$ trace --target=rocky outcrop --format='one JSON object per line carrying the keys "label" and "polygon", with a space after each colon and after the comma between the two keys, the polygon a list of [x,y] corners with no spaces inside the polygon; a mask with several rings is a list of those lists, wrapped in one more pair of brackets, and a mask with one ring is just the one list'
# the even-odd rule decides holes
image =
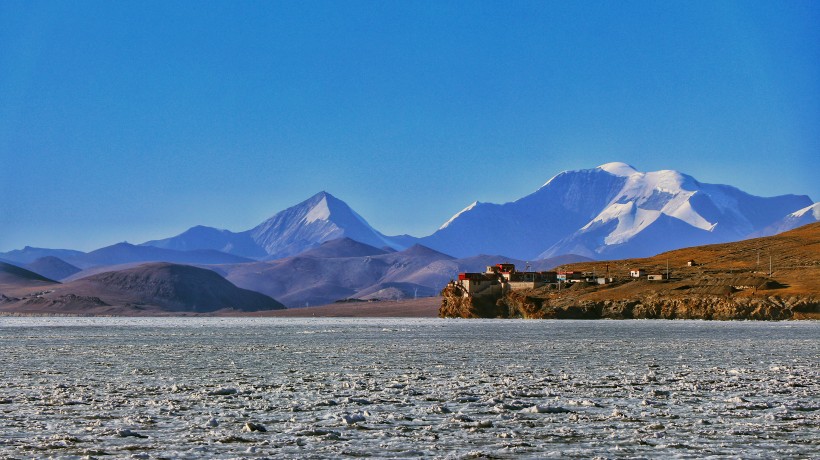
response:
{"label": "rocky outcrop", "polygon": [[713,320],[782,320],[819,317],[820,313],[820,299],[813,297],[797,297],[782,298],[775,296],[761,297],[737,297],[706,295],[663,296],[654,294],[634,299],[612,300],[576,300],[568,296],[557,298],[533,295],[527,292],[511,291],[494,304],[494,308],[488,308],[489,299],[466,297],[460,293],[444,290],[442,294],[443,300],[439,313],[440,317],[556,319],[690,319]]}
{"label": "rocky outcrop", "polygon": [[480,297],[466,296],[462,287],[458,285],[450,284],[442,291],[442,304],[439,310],[439,317],[487,318],[507,317],[511,317],[507,304],[503,302],[503,299],[497,300],[494,298],[486,296]]}

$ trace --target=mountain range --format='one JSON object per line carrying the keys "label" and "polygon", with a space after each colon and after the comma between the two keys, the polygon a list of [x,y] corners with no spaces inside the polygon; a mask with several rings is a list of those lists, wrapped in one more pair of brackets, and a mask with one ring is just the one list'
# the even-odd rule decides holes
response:
{"label": "mountain range", "polygon": [[[443,286],[461,272],[485,271],[486,266],[502,262],[516,263],[522,269],[526,267],[526,262],[499,255],[483,255],[459,259],[420,245],[415,245],[402,251],[390,251],[363,244],[346,237],[326,242],[319,246],[298,255],[275,260],[250,263],[209,266],[239,287],[260,292],[277,299],[289,308],[325,304],[347,299],[364,300],[394,300],[437,295]],[[590,260],[580,256],[565,256],[531,263],[531,270],[547,270],[562,264]]]}
{"label": "mountain range", "polygon": [[147,246],[178,250],[216,250],[242,256],[269,260],[295,255],[330,240],[346,237],[371,246],[401,249],[407,247],[398,242],[398,238],[387,237],[373,228],[344,202],[326,192],[320,192],[305,201],[278,213],[252,229],[238,233],[202,226],[194,227],[179,235],[165,239],[145,242],[142,246]]}
{"label": "mountain range", "polygon": [[513,202],[499,204],[474,202],[453,216],[431,235],[419,238],[407,235],[389,236],[379,232],[345,202],[324,191],[278,213],[253,228],[238,232],[197,225],[178,235],[139,244],[119,243],[86,253],[67,249],[25,248],[0,254],[0,259],[52,279],[73,281],[108,271],[129,270],[153,261],[207,267],[240,287],[268,294],[289,306],[313,305],[348,298],[394,298],[435,294],[458,271],[481,271],[485,265],[506,261],[543,270],[579,260],[643,257],[678,248],[733,241],[778,233],[820,220],[820,206],[805,195],[786,195],[768,198],[753,196],[729,185],[703,184],[687,174],[669,170],[642,172],[624,163],[608,163],[595,168],[559,173],[534,192]]}
{"label": "mountain range", "polygon": [[375,229],[343,201],[326,192],[321,192],[300,203],[280,212],[253,228],[239,232],[197,225],[176,236],[135,245],[121,243],[87,253],[63,249],[26,248],[0,254],[0,258],[15,263],[29,264],[44,256],[53,256],[80,268],[145,261],[204,264],[237,263],[253,260],[273,260],[298,254],[331,240],[346,237],[373,247],[399,251],[420,244],[455,257],[467,257],[479,254],[499,254],[523,260],[533,260],[565,254],[577,254],[596,259],[646,256],[681,247],[731,241],[777,233],[819,220],[818,204],[805,195],[786,195],[768,198],[753,196],[731,186],[701,183],[689,175],[670,170],[640,172],[631,166],[615,162],[591,169],[561,172],[533,193],[512,202],[501,204],[474,202],[453,216],[431,235],[418,238],[407,235],[387,236]]}
{"label": "mountain range", "polygon": [[753,196],[732,186],[701,183],[691,176],[672,170],[641,172],[626,164],[615,162],[584,170],[562,172],[549,180],[535,192],[513,202],[501,204],[474,202],[452,217],[430,236],[417,238],[406,235],[386,236],[372,227],[345,203],[326,192],[320,192],[307,200],[279,213],[252,229],[239,233],[199,226],[171,238],[146,242],[142,245],[179,250],[216,250],[247,257],[270,260],[294,255],[333,239],[345,237],[373,246],[403,250],[417,243],[455,257],[467,257],[478,254],[500,254],[524,260],[533,260],[565,254],[577,254],[592,258],[633,257],[647,256],[682,247],[732,241],[757,236],[764,232],[779,232],[818,220],[816,204],[806,195],[785,195],[768,198]]}
{"label": "mountain range", "polygon": [[479,252],[504,254],[523,259],[534,259],[573,253],[597,259],[648,256],[676,248],[740,240],[749,237],[798,210],[813,205],[809,196],[786,195],[769,198],[756,197],[731,186],[700,183],[692,177],[673,170],[640,172],[625,163],[608,163],[593,169],[562,172],[549,180],[535,192],[516,201],[504,204],[474,203],[454,216],[432,235],[421,239],[421,243],[454,256],[465,256]]}

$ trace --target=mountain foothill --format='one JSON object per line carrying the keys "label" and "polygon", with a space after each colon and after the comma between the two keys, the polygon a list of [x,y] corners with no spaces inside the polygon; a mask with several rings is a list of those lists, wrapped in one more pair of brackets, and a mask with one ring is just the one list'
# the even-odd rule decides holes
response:
{"label": "mountain foothill", "polygon": [[806,195],[754,196],[728,185],[706,184],[676,170],[641,172],[624,163],[608,163],[592,169],[561,172],[528,196],[503,204],[473,202],[428,236],[386,235],[378,231],[343,201],[324,191],[280,212],[251,229],[238,232],[197,225],[176,236],[135,245],[123,242],[89,252],[29,247],[0,254],[0,310],[21,312],[156,313],[212,313],[222,311],[256,311],[320,305],[343,301],[396,300],[435,295],[460,272],[483,271],[485,266],[505,261],[534,270],[547,270],[576,262],[643,257],[681,248],[736,241],[779,233],[820,220],[820,208]]}

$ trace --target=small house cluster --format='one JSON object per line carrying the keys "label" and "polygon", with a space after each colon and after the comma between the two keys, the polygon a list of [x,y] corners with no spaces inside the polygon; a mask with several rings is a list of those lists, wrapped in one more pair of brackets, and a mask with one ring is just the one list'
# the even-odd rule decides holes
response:
{"label": "small house cluster", "polygon": [[665,276],[661,274],[648,274],[642,269],[634,269],[630,271],[630,278],[640,279],[645,276],[647,280],[652,281],[661,281],[665,279]]}
{"label": "small house cluster", "polygon": [[[579,283],[583,282],[602,285],[615,282],[616,278],[609,276],[609,270],[607,265],[606,277],[598,276],[593,272],[569,271],[552,271],[532,272],[528,271],[520,272],[516,270],[515,265],[506,262],[486,267],[485,272],[475,273],[468,272],[460,273],[457,280],[451,280],[449,284],[458,287],[464,297],[472,297],[472,296],[501,298],[504,294],[512,290],[534,289],[549,284],[557,284],[559,288],[561,284]],[[669,279],[668,268],[666,274],[653,273],[647,274],[644,269],[631,269],[628,275],[634,279],[645,279],[651,281],[663,281]],[[694,260],[687,260],[687,266],[697,266]]]}
{"label": "small house cluster", "polygon": [[484,273],[460,273],[457,279],[450,282],[461,287],[465,297],[470,296],[487,296],[500,297],[510,290],[532,289],[557,281],[557,272],[520,272],[516,270],[514,264],[502,263],[487,267]]}
{"label": "small house cluster", "polygon": [[592,272],[563,271],[559,271],[557,274],[557,281],[567,283],[577,283],[582,282],[600,284],[606,284],[614,282],[614,278],[597,276]]}

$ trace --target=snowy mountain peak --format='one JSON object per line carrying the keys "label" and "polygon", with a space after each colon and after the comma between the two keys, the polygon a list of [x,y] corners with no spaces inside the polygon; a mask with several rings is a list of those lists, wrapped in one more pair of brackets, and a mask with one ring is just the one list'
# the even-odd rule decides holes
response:
{"label": "snowy mountain peak", "polygon": [[812,217],[816,220],[820,220],[820,201],[807,207],[797,211],[789,215],[797,218],[801,218],[808,215]]}
{"label": "snowy mountain peak", "polygon": [[177,250],[212,249],[248,257],[270,259],[291,256],[338,238],[348,238],[376,248],[406,249],[416,242],[446,254],[463,257],[479,254],[500,254],[524,260],[567,254],[580,254],[595,258],[641,257],[680,247],[734,241],[762,232],[770,234],[818,220],[820,206],[806,196],[786,195],[768,198],[753,196],[728,185],[700,183],[692,177],[674,170],[642,172],[624,162],[610,162],[595,168],[560,172],[536,191],[515,201],[501,204],[473,202],[450,218],[432,235],[417,239],[407,235],[388,237],[378,232],[344,202],[324,191],[275,215],[252,229],[237,233],[206,227],[195,227],[176,237],[143,244]]}
{"label": "snowy mountain peak", "polygon": [[761,230],[754,233],[749,236],[756,237],[769,236],[784,232],[801,226],[820,221],[820,201],[789,214],[772,224]]}
{"label": "snowy mountain peak", "polygon": [[636,169],[630,165],[622,162],[611,162],[599,166],[595,169],[600,169],[616,176],[627,177],[639,172]]}
{"label": "snowy mountain peak", "polygon": [[[680,247],[731,241],[741,239],[810,204],[809,197],[790,195],[768,198],[752,196],[732,186],[701,183],[690,176],[674,170],[642,172],[624,162],[610,162],[595,168],[561,172],[533,193],[513,202],[504,204],[474,203],[451,218],[434,234],[422,239],[423,243],[437,250],[461,257],[479,253],[495,253],[523,259],[542,258],[571,253],[594,257],[641,257]],[[790,225],[804,219],[789,220]]]}
{"label": "snowy mountain peak", "polygon": [[476,207],[479,203],[478,201],[475,201],[457,213],[453,216],[439,228],[439,230],[443,229],[447,227],[460,216],[464,213],[469,211]]}
{"label": "snowy mountain peak", "polygon": [[323,191],[300,203],[278,213],[248,232],[253,241],[264,249],[269,258],[279,258],[297,254],[317,246],[326,241],[346,237],[375,247],[390,246],[398,246],[374,229],[345,203],[332,195]]}
{"label": "snowy mountain peak", "polygon": [[330,216],[330,209],[328,203],[327,195],[323,195],[318,203],[312,206],[307,213],[304,219],[304,223],[311,223],[320,220],[327,220]]}

